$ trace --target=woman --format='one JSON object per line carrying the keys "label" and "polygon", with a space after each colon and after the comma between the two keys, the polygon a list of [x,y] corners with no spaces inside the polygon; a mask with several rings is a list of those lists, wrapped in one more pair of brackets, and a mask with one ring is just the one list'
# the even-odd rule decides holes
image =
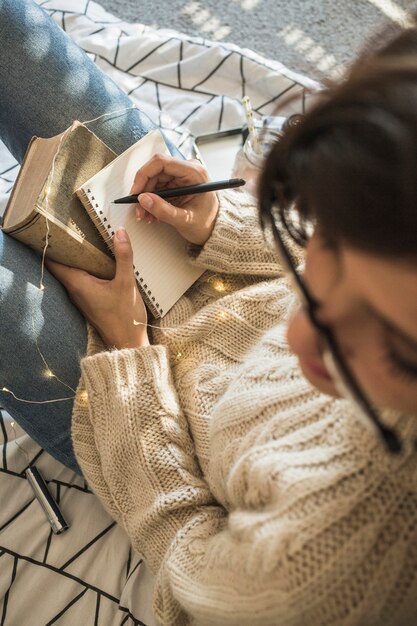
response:
{"label": "woman", "polygon": [[[159,323],[149,323],[132,274],[132,253],[126,232],[118,230],[114,242],[117,269],[114,281],[100,281],[80,271],[48,261],[48,266],[90,323],[89,342],[72,415],[72,441],[81,471],[113,517],[121,524],[156,576],[154,610],[162,624],[293,624],[415,624],[417,616],[416,584],[417,458],[415,451],[417,400],[417,285],[415,187],[417,64],[415,53],[417,30],[412,29],[360,65],[273,148],[265,165],[258,191],[263,231],[251,198],[241,193],[203,194],[172,205],[151,194],[160,184],[183,185],[206,181],[207,174],[198,164],[158,156],[138,171],[131,193],[139,193],[138,219],[157,219],[172,224],[190,244],[190,260],[208,271]],[[295,300],[283,273],[283,264],[290,268],[305,305],[286,322]],[[305,264],[301,275],[299,242],[306,244]],[[349,392],[350,400],[339,397],[341,387]]]}

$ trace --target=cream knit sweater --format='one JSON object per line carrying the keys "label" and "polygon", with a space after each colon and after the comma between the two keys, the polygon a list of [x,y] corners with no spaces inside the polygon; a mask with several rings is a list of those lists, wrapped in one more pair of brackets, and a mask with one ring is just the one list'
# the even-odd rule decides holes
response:
{"label": "cream knit sweater", "polygon": [[273,626],[417,625],[417,454],[398,459],[388,457],[353,415],[348,403],[321,395],[304,380],[286,344],[284,322],[293,299],[273,251],[267,249],[251,199],[240,192],[221,194],[221,209],[212,236],[193,261],[208,270],[161,322],[150,347],[107,352],[91,332],[88,357],[82,361],[82,376],[73,415],[73,440],[78,460],[89,483],[112,516],[125,528],[136,550],[143,555],[157,579],[154,600],[155,615],[165,625]]}

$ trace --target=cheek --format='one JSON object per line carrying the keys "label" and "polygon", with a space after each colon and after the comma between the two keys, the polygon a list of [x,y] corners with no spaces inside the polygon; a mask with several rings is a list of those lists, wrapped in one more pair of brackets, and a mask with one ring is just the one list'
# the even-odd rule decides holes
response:
{"label": "cheek", "polygon": [[355,373],[367,398],[376,406],[382,408],[389,408],[409,413],[415,413],[417,409],[417,391],[415,385],[397,377],[390,369],[385,357],[377,351],[373,350],[370,344],[369,349],[358,352],[357,358],[353,360],[349,365]]}
{"label": "cheek", "polygon": [[340,330],[340,336],[348,337],[348,343],[342,344],[342,350],[346,363],[358,382],[367,399],[375,406],[381,408],[389,408],[414,413],[417,406],[417,389],[411,384],[407,384],[403,379],[399,378],[390,370],[390,366],[384,351],[381,347],[383,343],[380,329],[374,324],[362,322],[352,323]]}

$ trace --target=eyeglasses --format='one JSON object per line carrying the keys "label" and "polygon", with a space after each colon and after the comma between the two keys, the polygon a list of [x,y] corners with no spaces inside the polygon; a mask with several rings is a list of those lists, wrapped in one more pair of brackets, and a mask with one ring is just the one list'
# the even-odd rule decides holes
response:
{"label": "eyeglasses", "polygon": [[377,410],[372,405],[358,383],[343,357],[332,329],[318,320],[316,314],[318,303],[309,291],[294,261],[293,257],[286,244],[282,232],[284,227],[281,217],[274,211],[273,229],[276,236],[277,249],[284,268],[293,279],[293,284],[302,306],[315,330],[322,341],[324,347],[323,360],[331,376],[336,387],[343,397],[349,399],[356,409],[358,415],[366,426],[372,428],[380,438],[389,452],[395,454],[400,453],[404,447],[395,430],[383,424]]}

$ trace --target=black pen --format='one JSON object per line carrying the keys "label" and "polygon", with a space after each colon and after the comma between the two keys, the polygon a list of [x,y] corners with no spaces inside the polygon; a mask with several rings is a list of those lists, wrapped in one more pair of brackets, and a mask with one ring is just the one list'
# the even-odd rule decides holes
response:
{"label": "black pen", "polygon": [[[191,194],[195,194],[232,188],[243,186],[246,182],[244,179],[235,178],[221,181],[214,181],[206,183],[176,188],[159,190],[155,190],[151,192],[162,198],[168,198],[187,195]],[[130,204],[138,202],[138,194],[135,194],[116,199],[112,202],[115,204]]]}

